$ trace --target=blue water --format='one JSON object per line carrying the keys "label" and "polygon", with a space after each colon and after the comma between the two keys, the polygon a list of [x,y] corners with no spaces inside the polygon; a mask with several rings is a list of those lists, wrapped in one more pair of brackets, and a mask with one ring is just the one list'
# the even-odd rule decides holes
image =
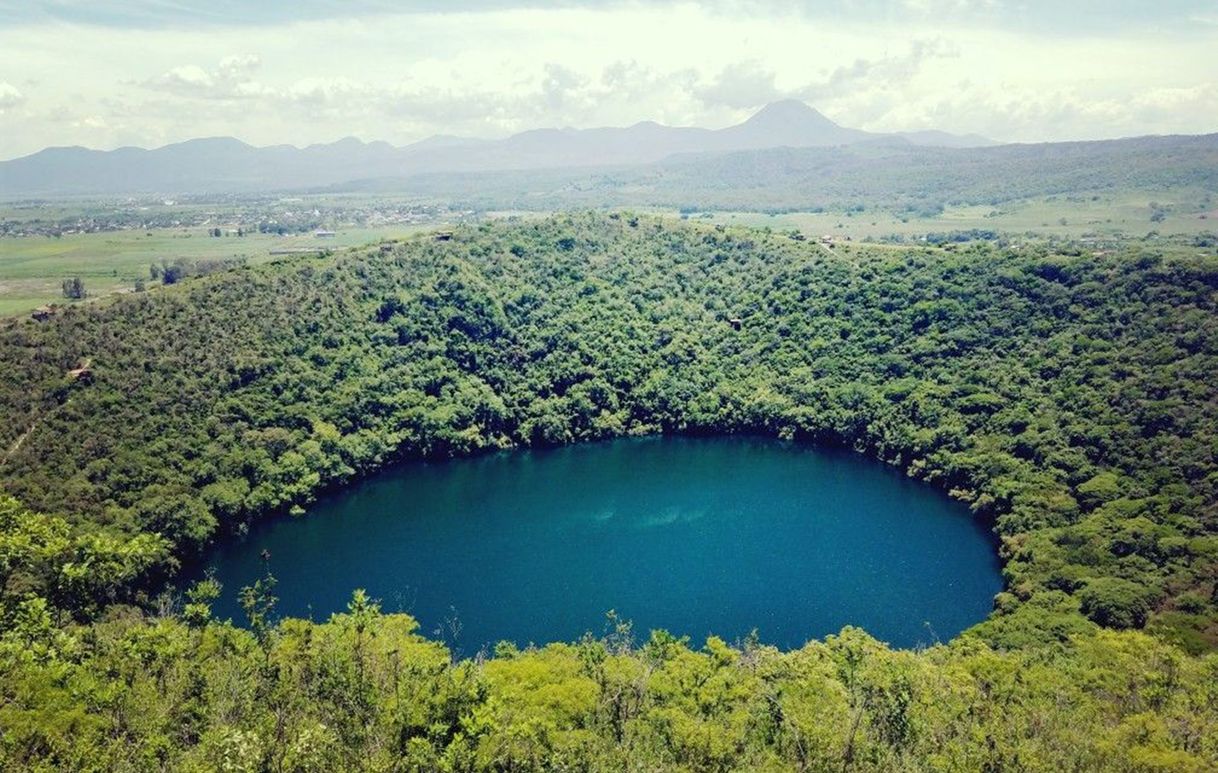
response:
{"label": "blue water", "polygon": [[278,614],[322,619],[344,609],[353,588],[363,587],[389,611],[409,611],[427,634],[438,634],[466,656],[505,638],[521,644],[577,639],[586,631],[602,634],[609,609],[632,622],[640,639],[656,627],[700,641],[710,633],[734,641],[756,627],[762,640],[788,649],[855,624],[897,647],[947,640],[986,616],[1001,585],[998,561],[989,531],[944,494],[859,455],[758,439],[725,437],[627,439],[548,450],[520,451],[439,463],[409,462],[319,500],[305,517],[268,519],[244,539],[224,542],[205,560],[225,586],[217,615],[244,621],[235,594],[263,573],[262,550],[270,553],[269,567],[278,580]]}

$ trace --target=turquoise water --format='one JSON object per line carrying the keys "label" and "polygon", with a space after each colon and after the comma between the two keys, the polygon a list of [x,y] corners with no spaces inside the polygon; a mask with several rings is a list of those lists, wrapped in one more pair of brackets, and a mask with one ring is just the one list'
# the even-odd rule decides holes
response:
{"label": "turquoise water", "polygon": [[608,609],[633,622],[639,637],[657,627],[699,642],[711,632],[732,642],[756,627],[762,640],[788,649],[854,624],[899,647],[946,640],[985,617],[1001,584],[998,561],[989,531],[944,494],[859,455],[758,439],[725,437],[627,439],[548,450],[510,452],[465,460],[406,463],[319,500],[304,519],[273,518],[255,527],[245,539],[222,543],[206,560],[225,587],[217,614],[242,622],[236,591],[261,576],[264,549],[278,584],[278,614],[323,619],[344,608],[353,588],[363,587],[388,610],[413,613],[427,634],[438,632],[465,656],[504,638],[522,644],[576,639],[586,632],[603,633]]}

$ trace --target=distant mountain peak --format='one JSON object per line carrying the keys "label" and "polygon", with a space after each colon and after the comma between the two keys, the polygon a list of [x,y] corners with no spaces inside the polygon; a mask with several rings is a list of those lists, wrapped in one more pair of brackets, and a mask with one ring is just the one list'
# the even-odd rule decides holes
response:
{"label": "distant mountain peak", "polygon": [[251,149],[255,147],[243,141],[231,136],[211,136],[190,139],[166,145],[161,148],[185,148],[234,149]]}
{"label": "distant mountain peak", "polygon": [[872,136],[866,132],[842,127],[802,101],[791,99],[770,103],[741,124],[719,131],[739,146],[751,148],[788,146],[795,147],[844,145],[868,139]]}
{"label": "distant mountain peak", "polygon": [[824,127],[831,126],[839,126],[818,111],[804,102],[796,99],[786,99],[767,104],[748,119],[744,124],[783,124],[787,125],[800,124]]}

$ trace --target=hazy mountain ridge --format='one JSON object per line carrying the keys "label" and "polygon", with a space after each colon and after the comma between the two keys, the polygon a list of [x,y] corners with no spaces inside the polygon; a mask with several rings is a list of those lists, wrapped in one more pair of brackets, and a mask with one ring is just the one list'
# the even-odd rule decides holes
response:
{"label": "hazy mountain ridge", "polygon": [[77,147],[59,147],[0,163],[0,196],[96,193],[209,192],[292,189],[334,185],[360,179],[410,176],[440,172],[480,172],[644,165],[687,153],[722,153],[785,147],[836,147],[871,141],[964,147],[994,144],[976,135],[965,137],[939,132],[876,134],[840,126],[804,103],[790,100],[770,104],[741,124],[717,130],[692,127],[671,127],[648,121],[621,128],[529,130],[501,140],[482,140],[440,135],[400,148],[381,141],[366,143],[354,138],[299,148],[288,145],[256,147],[230,137],[200,138],[149,150],[131,146],[103,152]]}
{"label": "hazy mountain ridge", "polygon": [[886,136],[842,147],[770,148],[753,150],[675,154],[657,163],[608,169],[543,169],[524,171],[433,173],[401,178],[372,178],[326,187],[329,192],[409,192],[446,199],[468,208],[549,210],[576,207],[669,207],[693,210],[734,209],[759,211],[832,209],[862,207],[930,215],[950,205],[998,203],[1050,195],[1092,195],[1112,191],[1142,190],[1152,199],[1169,191],[1198,191],[1199,200],[1218,193],[1218,133],[1063,143],[1015,144],[981,148],[920,147]]}

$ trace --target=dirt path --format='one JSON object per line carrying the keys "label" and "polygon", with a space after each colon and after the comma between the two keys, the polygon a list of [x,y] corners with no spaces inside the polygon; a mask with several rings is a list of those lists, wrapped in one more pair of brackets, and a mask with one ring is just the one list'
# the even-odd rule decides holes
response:
{"label": "dirt path", "polygon": [[0,466],[4,466],[11,457],[19,450],[26,439],[33,431],[38,424],[37,419],[26,431],[22,433],[10,447],[0,460]]}
{"label": "dirt path", "polygon": [[830,247],[819,240],[816,240],[815,243],[824,253],[838,260],[844,260],[849,263],[854,270],[859,270],[860,266],[859,260],[853,256],[844,254],[841,252]]}
{"label": "dirt path", "polygon": [[[34,420],[30,425],[13,443],[0,459],[0,467],[4,466],[12,456],[18,452],[27,438],[36,428],[41,420],[62,406],[55,406]],[[79,379],[81,375],[88,373],[92,363],[92,358],[85,358],[77,368],[67,371],[66,376],[74,380]],[[70,397],[62,405],[66,405]]]}

